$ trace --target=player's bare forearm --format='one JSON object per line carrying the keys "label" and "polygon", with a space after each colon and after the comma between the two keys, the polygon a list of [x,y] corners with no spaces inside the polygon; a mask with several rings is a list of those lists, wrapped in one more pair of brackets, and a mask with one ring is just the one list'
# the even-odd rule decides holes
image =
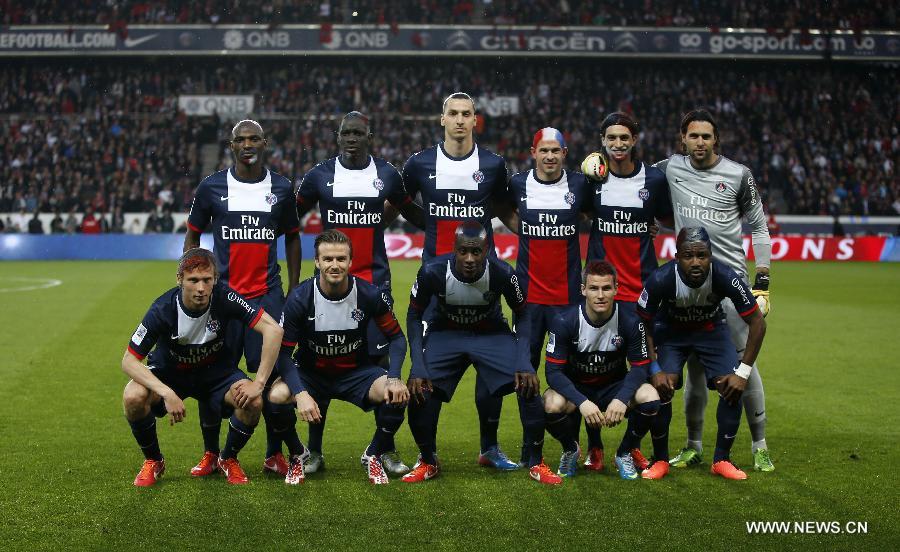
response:
{"label": "player's bare forearm", "polygon": [[385,200],[384,205],[384,213],[382,218],[381,227],[383,229],[387,229],[397,218],[400,212],[397,208],[392,205],[389,201]]}
{"label": "player's bare forearm", "polygon": [[301,240],[298,232],[297,234],[285,235],[285,247],[288,275],[288,292],[298,285],[299,281],[301,266]]}
{"label": "player's bare forearm", "polygon": [[756,360],[761,348],[762,343],[766,332],[766,322],[757,308],[749,317],[745,319],[749,326],[749,333],[742,359],[742,363],[752,366]]}
{"label": "player's bare forearm", "polygon": [[259,367],[257,372],[255,381],[264,385],[272,373],[276,361],[280,352],[283,330],[279,324],[267,313],[263,312],[262,316],[253,329],[263,335],[263,342]]}
{"label": "player's bare forearm", "polygon": [[183,253],[191,249],[196,248],[200,246],[200,233],[188,227],[185,236],[183,246]]}
{"label": "player's bare forearm", "polygon": [[494,213],[513,234],[518,234],[519,232],[520,219],[516,208],[508,202],[501,200],[494,200],[493,205]]}
{"label": "player's bare forearm", "polygon": [[400,212],[406,220],[412,224],[417,228],[424,231],[425,229],[425,219],[423,207],[412,201],[409,201],[399,208]]}

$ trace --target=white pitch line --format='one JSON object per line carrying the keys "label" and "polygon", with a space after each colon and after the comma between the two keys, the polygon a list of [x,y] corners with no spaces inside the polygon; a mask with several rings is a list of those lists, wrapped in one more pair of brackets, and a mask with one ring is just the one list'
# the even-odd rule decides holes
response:
{"label": "white pitch line", "polygon": [[54,287],[63,284],[62,280],[45,278],[10,277],[0,277],[0,281],[19,281],[27,283],[38,283],[35,285],[28,285],[24,286],[0,288],[0,292],[10,292],[27,291],[43,289]]}

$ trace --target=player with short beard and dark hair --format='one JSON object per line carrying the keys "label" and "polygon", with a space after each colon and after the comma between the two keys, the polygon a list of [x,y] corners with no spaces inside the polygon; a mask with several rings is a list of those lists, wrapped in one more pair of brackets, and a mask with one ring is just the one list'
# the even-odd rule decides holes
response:
{"label": "player with short beard and dark hair", "polygon": [[[353,253],[352,243],[344,233],[331,229],[321,233],[315,241],[315,258],[317,274],[301,283],[287,299],[281,321],[284,331],[282,357],[294,356],[295,364],[282,371],[282,380],[272,386],[270,401],[281,406],[295,403],[300,417],[311,424],[320,423],[322,418],[319,405],[335,398],[355,404],[365,411],[375,410],[376,430],[361,459],[371,484],[385,484],[389,482],[381,460],[382,455],[393,450],[394,434],[403,423],[403,411],[409,396],[407,388],[401,381],[401,372],[407,349],[405,338],[391,309],[391,302],[386,293],[359,277],[350,275]],[[386,370],[372,363],[367,342],[369,323],[371,319],[389,341],[390,369]],[[298,439],[285,440],[291,453],[290,468],[284,481],[288,484],[299,484],[305,480],[304,460],[308,454]]]}
{"label": "player with short beard and dark hair", "polygon": [[[187,222],[184,250],[199,246],[201,233],[208,229],[213,235],[213,248],[223,280],[256,307],[264,308],[275,318],[279,317],[285,300],[277,254],[278,236],[284,235],[288,274],[288,290],[297,285],[300,272],[299,222],[294,208],[293,186],[290,180],[267,169],[263,162],[268,142],[260,124],[252,120],[242,120],[234,126],[229,144],[234,160],[234,166],[208,176],[198,186]],[[198,477],[209,475],[216,471],[215,459],[219,448],[220,421],[201,400],[199,417],[206,451],[200,461],[191,471],[191,475]],[[260,361],[261,342],[254,332],[249,332],[238,323],[227,327],[227,344],[238,362],[244,356],[248,372],[256,372]],[[281,452],[282,435],[268,422],[271,412],[267,400],[262,413],[266,421],[267,447],[263,470],[284,474],[288,465]]]}
{"label": "player with short beard and dark hair", "polygon": [[[217,469],[222,471],[230,484],[246,484],[248,480],[237,460],[237,455],[249,439],[259,419],[265,383],[272,372],[282,335],[281,327],[261,308],[257,308],[219,279],[215,259],[209,251],[197,248],[187,251],[180,260],[177,275],[178,286],[165,293],[154,302],[133,334],[122,361],[122,369],[131,379],[123,392],[123,407],[134,436],[145,456],[145,461],[134,482],[135,486],[152,486],[164,472],[165,464],[158,442],[155,418],[170,414],[172,424],[182,421],[185,416],[184,398],[193,397],[205,403],[217,418],[231,417],[224,451],[215,458]],[[235,359],[226,348],[225,329],[229,323],[239,323],[260,334],[262,343],[257,379],[251,382],[238,368]],[[148,355],[149,368],[141,362]]]}
{"label": "player with short beard and dark hair", "polygon": [[[550,388],[543,394],[548,430],[564,447],[557,473],[565,477],[575,476],[581,448],[568,415],[578,410],[590,427],[613,427],[621,421],[628,411],[629,424],[616,454],[615,462],[622,479],[633,480],[639,478],[632,454],[653,423],[660,405],[658,393],[647,381],[651,358],[644,326],[632,310],[621,308],[621,303],[614,299],[618,291],[616,270],[608,261],[589,261],[584,270],[581,287],[582,301],[561,310],[551,323],[547,348],[545,373]],[[631,366],[630,371],[626,365],[626,359]]]}
{"label": "player with short beard and dark hair", "polygon": [[[770,310],[769,293],[771,246],[767,220],[753,176],[747,167],[719,154],[719,130],[713,115],[705,109],[696,109],[684,114],[680,127],[684,154],[677,154],[655,165],[665,173],[673,206],[675,231],[692,226],[705,226],[711,238],[715,260],[728,265],[747,282],[749,277],[743,242],[742,219],[746,218],[751,229],[757,274],[751,289],[764,317]],[[708,398],[705,388],[703,371],[695,359],[688,362],[688,379],[685,385],[685,414],[688,431],[687,446],[671,461],[674,467],[684,467],[701,462],[704,413]],[[758,367],[754,365],[742,399],[752,439],[751,446],[756,471],[771,472],[775,468],[768,451],[765,435],[765,395]],[[739,355],[747,338],[747,329],[729,302],[723,302],[733,343]]]}
{"label": "player with short beard and dark hair", "polygon": [[[516,390],[526,440],[524,456],[532,478],[544,484],[559,484],[562,480],[544,464],[542,457],[544,418],[537,377],[529,359],[529,309],[512,267],[488,253],[487,233],[480,223],[468,220],[457,227],[454,252],[433,258],[420,268],[411,292],[407,321],[411,353],[412,367],[408,383],[413,400],[409,408],[409,425],[420,451],[419,459],[412,471],[402,479],[407,482],[420,482],[438,476],[440,469],[436,454],[436,434],[442,402],[449,402],[468,366],[474,365],[479,383],[489,396],[500,398]],[[500,296],[504,296],[515,316],[516,334],[512,333],[500,307]],[[433,299],[437,301],[427,321],[427,337],[424,332],[422,316]]]}
{"label": "player with short beard and dark hair", "polygon": [[[718,432],[711,473],[730,479],[746,479],[747,475],[730,461],[729,455],[740,424],[741,397],[764,338],[766,325],[749,287],[739,275],[725,263],[713,260],[713,251],[708,233],[703,227],[685,227],[678,233],[676,259],[661,266],[648,279],[637,305],[638,314],[646,320],[650,347],[656,346],[658,365],[651,368],[651,381],[659,393],[661,400],[670,400],[675,390],[681,387],[683,366],[690,355],[695,355],[703,369],[707,388],[719,390],[720,398],[717,410]],[[740,362],[732,341],[722,304],[726,298],[730,301],[749,330]],[[667,449],[659,450],[666,442],[654,439],[656,459],[663,462],[668,458]],[[666,466],[657,467],[658,461],[643,473],[648,479],[654,469],[668,471]]]}
{"label": "player with short beard and dark hair", "polygon": [[[424,230],[424,220],[421,207],[414,203],[404,188],[400,173],[386,160],[371,156],[374,136],[369,118],[358,111],[351,111],[344,116],[337,131],[338,156],[318,164],[303,177],[297,193],[297,212],[300,219],[318,203],[324,229],[336,229],[347,235],[356,246],[351,274],[377,286],[393,301],[391,287],[391,275],[384,242],[384,229],[386,221],[388,205],[397,210],[411,223]],[[322,451],[322,441],[328,407],[327,400],[319,404],[322,422],[309,426],[310,437],[308,443],[310,454],[305,467],[306,473],[313,473],[325,467]],[[368,339],[371,354],[378,364],[384,361],[388,341],[371,321]],[[394,475],[403,475],[409,471],[391,443],[388,451],[381,455],[385,470]]]}

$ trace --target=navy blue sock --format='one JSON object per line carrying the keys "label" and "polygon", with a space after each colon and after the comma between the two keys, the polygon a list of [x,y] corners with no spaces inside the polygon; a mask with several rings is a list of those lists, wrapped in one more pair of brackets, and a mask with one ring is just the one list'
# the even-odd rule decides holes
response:
{"label": "navy blue sock", "polygon": [[420,403],[412,398],[409,403],[408,410],[409,426],[414,439],[419,449],[422,461],[432,465],[436,465],[436,431],[442,403],[431,394],[426,392],[424,402]]}
{"label": "navy blue sock", "polygon": [[628,413],[628,423],[620,445],[617,451],[617,455],[621,456],[636,448],[640,448],[640,444],[642,439],[650,429],[652,419],[657,413],[659,409],[659,400],[637,405],[636,408]]}
{"label": "navy blue sock", "polygon": [[236,458],[241,449],[246,445],[253,433],[254,427],[249,426],[240,421],[236,415],[232,415],[229,421],[229,428],[226,439],[225,445],[221,454],[222,459]]}
{"label": "navy blue sock", "polygon": [[282,440],[280,432],[275,431],[275,426],[279,425],[272,419],[273,413],[273,404],[269,401],[268,396],[269,388],[265,388],[263,396],[264,400],[262,416],[265,424],[266,438],[266,450],[265,457],[268,458],[278,453],[282,452]]}
{"label": "navy blue sock", "polygon": [[478,378],[475,388],[475,401],[479,419],[480,435],[480,443],[481,451],[483,452],[498,444],[498,439],[497,435],[502,407],[502,397],[498,397],[490,395],[487,385],[483,384]]}
{"label": "navy blue sock", "polygon": [[660,404],[658,413],[650,419],[650,433],[654,451],[653,455],[656,460],[669,461],[668,439],[669,427],[672,417],[672,402]]}
{"label": "navy blue sock", "polygon": [[740,401],[733,405],[728,403],[725,399],[720,397],[717,409],[717,420],[718,426],[716,444],[714,455],[714,462],[729,459],[730,450],[733,444],[740,424],[741,410],[742,410]]}
{"label": "navy blue sock", "polygon": [[585,431],[587,438],[588,449],[596,448],[603,449],[604,445],[602,440],[600,428],[589,427],[585,422]]}
{"label": "navy blue sock", "polygon": [[375,410],[376,429],[372,440],[365,454],[378,455],[394,450],[394,435],[402,424],[404,419],[404,407],[384,403],[377,406]]}
{"label": "navy blue sock", "polygon": [[326,422],[327,412],[330,405],[330,401],[323,401],[318,404],[321,417],[321,421],[317,424],[309,424],[308,447],[311,451],[322,453],[322,446],[324,430]]}
{"label": "navy blue sock", "polygon": [[573,438],[576,442],[580,442],[580,436],[582,421],[582,416],[577,408],[573,412],[568,415],[571,430]]}
{"label": "navy blue sock", "polygon": [[136,441],[143,453],[146,459],[153,460],[162,460],[162,456],[159,445],[156,428],[156,420],[153,414],[151,413],[144,418],[136,421],[128,421]]}
{"label": "navy blue sock", "polygon": [[292,404],[271,404],[269,418],[267,423],[271,423],[272,430],[276,435],[279,440],[284,442],[291,456],[300,455],[304,454],[305,448],[297,435],[296,424],[297,418]]}
{"label": "navy blue sock", "polygon": [[[571,452],[577,450],[577,442],[572,433],[572,426],[568,414],[564,413],[558,413],[554,414],[546,413],[545,418],[546,430],[556,439],[560,442],[564,451]],[[522,461],[528,461],[524,457]]]}
{"label": "navy blue sock", "polygon": [[526,467],[531,467],[541,463],[543,459],[543,448],[545,425],[545,416],[542,398],[538,394],[527,399],[517,394],[518,404],[524,420],[523,426],[526,442],[525,452]]}
{"label": "navy blue sock", "polygon": [[221,427],[221,419],[218,413],[212,411],[209,406],[209,402],[198,402],[198,414],[204,446],[204,450],[218,454],[220,450],[219,442]]}

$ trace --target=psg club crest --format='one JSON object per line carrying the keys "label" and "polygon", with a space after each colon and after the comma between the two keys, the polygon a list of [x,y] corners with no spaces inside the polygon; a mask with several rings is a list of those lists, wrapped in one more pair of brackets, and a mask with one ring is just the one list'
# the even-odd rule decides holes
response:
{"label": "psg club crest", "polygon": [[377,178],[373,180],[372,184],[375,189],[381,192],[384,188],[384,182],[379,178]]}
{"label": "psg club crest", "polygon": [[351,317],[354,321],[359,322],[363,321],[364,316],[363,312],[359,309],[358,308],[351,311]]}
{"label": "psg club crest", "polygon": [[621,335],[617,335],[613,337],[611,342],[613,346],[617,349],[621,348],[624,342],[624,340]]}
{"label": "psg club crest", "polygon": [[480,184],[484,181],[484,175],[482,171],[478,170],[473,173],[472,178],[475,183]]}
{"label": "psg club crest", "polygon": [[638,195],[641,201],[646,201],[648,200],[650,196],[650,192],[646,188],[642,188],[638,190]]}
{"label": "psg club crest", "polygon": [[211,333],[218,333],[220,326],[219,322],[216,320],[211,320],[213,319],[209,320],[206,326],[207,331]]}
{"label": "psg club crest", "polygon": [[265,199],[265,200],[268,205],[274,205],[276,204],[278,200],[276,195],[270,192],[270,193],[266,194]]}
{"label": "psg club crest", "polygon": [[574,204],[575,200],[575,196],[573,192],[570,191],[565,194],[564,199],[567,204],[572,205]]}
{"label": "psg club crest", "polygon": [[718,182],[715,187],[716,191],[721,192],[719,193],[725,192],[727,188],[725,183],[723,182]]}

